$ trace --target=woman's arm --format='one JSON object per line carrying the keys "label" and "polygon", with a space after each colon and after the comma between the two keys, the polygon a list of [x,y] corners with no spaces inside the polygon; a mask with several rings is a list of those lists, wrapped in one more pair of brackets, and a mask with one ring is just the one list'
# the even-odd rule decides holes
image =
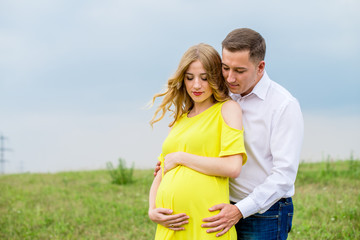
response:
{"label": "woman's arm", "polygon": [[[240,154],[223,157],[205,157],[187,153],[183,152],[174,152],[166,155],[164,164],[165,168],[165,173],[179,165],[182,165],[207,175],[216,176],[229,177],[234,178],[238,177],[241,171],[242,163],[242,155]],[[160,172],[156,175],[161,174]]]}
{"label": "woman's arm", "polygon": [[175,231],[184,230],[186,229],[182,226],[188,223],[188,219],[189,217],[184,213],[183,213],[172,215],[173,211],[174,210],[163,208],[156,208],[156,204],[155,204],[157,192],[159,186],[162,179],[161,172],[161,168],[157,173],[153,181],[149,194],[149,209],[148,214],[150,219],[154,222]]}
{"label": "woman's arm", "polygon": [[[182,165],[190,168],[197,171],[208,175],[229,177],[236,178],[240,174],[242,165],[243,158],[241,154],[233,155],[222,157],[205,157],[187,153],[183,152],[175,152],[169,154],[165,156],[164,168],[165,172],[170,170],[178,165]],[[231,100],[224,103],[222,107],[222,115],[225,122],[228,126],[235,129],[241,130],[243,129],[242,120],[242,112],[239,104]]]}
{"label": "woman's arm", "polygon": [[149,211],[156,208],[156,204],[155,203],[157,191],[158,188],[162,179],[161,172],[161,168],[157,173],[154,179],[150,189],[149,196]]}

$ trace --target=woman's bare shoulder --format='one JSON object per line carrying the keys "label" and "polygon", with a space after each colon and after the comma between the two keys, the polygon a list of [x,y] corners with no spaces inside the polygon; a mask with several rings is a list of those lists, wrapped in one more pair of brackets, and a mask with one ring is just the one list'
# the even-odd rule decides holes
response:
{"label": "woman's bare shoulder", "polygon": [[224,120],[226,124],[233,128],[242,130],[242,111],[240,105],[236,102],[232,100],[228,100],[223,104],[221,112]]}

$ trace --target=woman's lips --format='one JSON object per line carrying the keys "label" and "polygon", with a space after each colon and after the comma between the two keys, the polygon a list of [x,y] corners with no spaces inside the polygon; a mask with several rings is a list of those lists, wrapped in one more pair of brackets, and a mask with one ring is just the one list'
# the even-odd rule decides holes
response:
{"label": "woman's lips", "polygon": [[200,96],[203,92],[194,92],[192,93],[196,96]]}

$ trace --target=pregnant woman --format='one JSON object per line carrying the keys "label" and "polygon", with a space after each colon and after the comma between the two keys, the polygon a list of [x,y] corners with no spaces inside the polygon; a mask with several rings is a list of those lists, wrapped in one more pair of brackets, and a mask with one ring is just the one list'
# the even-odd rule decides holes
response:
{"label": "pregnant woman", "polygon": [[[159,158],[161,162],[161,172],[156,175],[150,190],[149,199],[149,216],[152,221],[158,223],[156,232],[155,239],[236,239],[235,227],[220,237],[216,237],[216,233],[207,233],[205,228],[201,228],[202,219],[215,215],[218,211],[209,212],[209,208],[219,203],[229,203],[229,181],[227,176],[237,177],[240,173],[242,165],[246,162],[246,154],[243,139],[242,112],[239,105],[228,97],[228,89],[221,73],[221,59],[217,51],[207,44],[199,44],[189,48],[184,54],[174,75],[168,81],[166,92],[154,96],[153,103],[157,97],[164,97],[162,102],[155,112],[151,125],[163,118],[167,111],[173,112],[174,119],[170,124],[171,129],[162,146],[162,152]],[[188,167],[193,159],[202,160],[204,165],[210,162],[216,162],[218,167],[214,171],[213,176],[211,167],[206,170],[207,174]],[[175,167],[169,170],[164,169],[164,161]],[[163,212],[172,211],[171,216]],[[219,168],[224,176],[219,176]],[[156,118],[159,112],[162,116]]]}

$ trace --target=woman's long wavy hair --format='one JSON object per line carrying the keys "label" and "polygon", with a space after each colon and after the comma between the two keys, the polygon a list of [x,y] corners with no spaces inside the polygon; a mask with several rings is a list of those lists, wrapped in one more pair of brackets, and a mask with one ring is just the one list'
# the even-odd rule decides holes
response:
{"label": "woman's long wavy hair", "polygon": [[[184,81],[185,74],[190,64],[198,59],[201,62],[207,74],[207,80],[211,88],[213,93],[212,97],[214,102],[220,102],[229,99],[229,94],[228,89],[222,74],[222,64],[220,55],[214,48],[207,44],[201,43],[200,44],[190,47],[184,54],[181,59],[178,67],[174,75],[167,81],[167,88],[165,92],[154,95],[152,102],[153,105],[157,97],[164,97],[160,105],[156,110],[153,117],[150,122],[151,126],[162,119],[168,111],[172,112],[171,116],[174,116],[174,120],[169,124],[169,127],[173,126],[176,121],[185,113],[191,110],[194,104],[190,96],[188,95]],[[156,116],[161,112],[160,118]]]}

